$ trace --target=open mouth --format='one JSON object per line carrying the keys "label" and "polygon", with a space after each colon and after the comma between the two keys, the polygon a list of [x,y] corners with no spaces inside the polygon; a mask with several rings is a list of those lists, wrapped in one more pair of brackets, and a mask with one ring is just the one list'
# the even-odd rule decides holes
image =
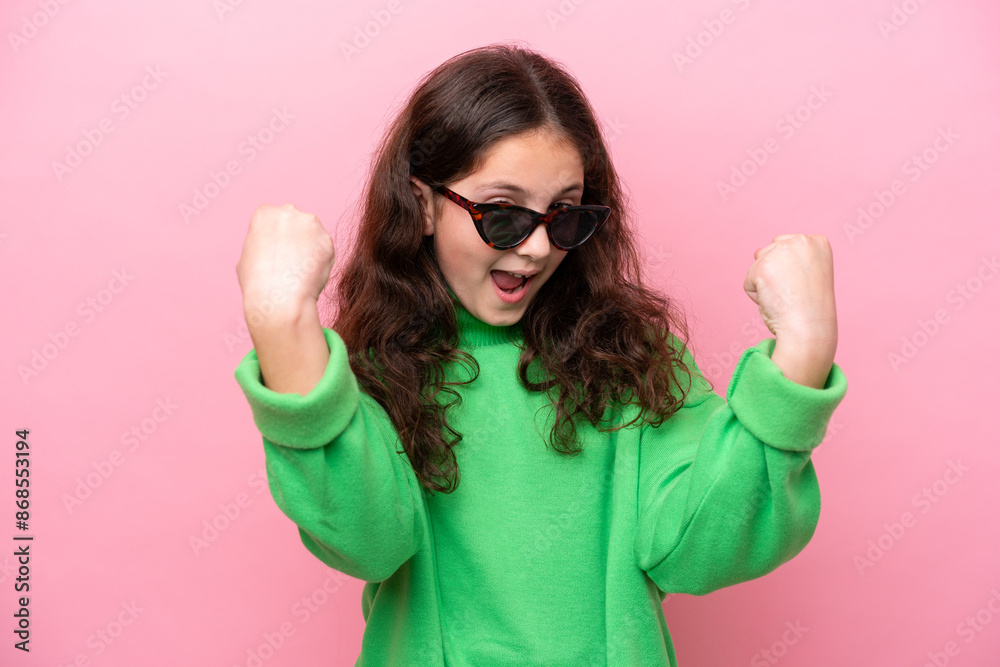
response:
{"label": "open mouth", "polygon": [[528,278],[524,276],[520,276],[507,272],[493,270],[491,275],[497,287],[507,294],[513,294],[522,290],[527,282]]}
{"label": "open mouth", "polygon": [[534,275],[528,277],[503,271],[492,270],[491,276],[496,292],[503,302],[510,303],[515,303],[521,300],[534,278]]}

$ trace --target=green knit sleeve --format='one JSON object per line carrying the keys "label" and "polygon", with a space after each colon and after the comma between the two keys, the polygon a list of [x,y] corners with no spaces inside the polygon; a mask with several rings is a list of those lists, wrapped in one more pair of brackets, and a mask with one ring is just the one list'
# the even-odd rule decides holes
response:
{"label": "green knit sleeve", "polygon": [[[725,400],[705,386],[703,376],[686,399],[683,407],[657,428],[642,424],[639,445],[639,515],[634,547],[637,562],[663,593],[676,592],[698,595],[763,576],[796,556],[813,537],[820,513],[820,491],[810,452],[822,442],[829,420],[846,392],[847,382],[841,368],[834,363],[822,390],[802,385],[786,378],[771,358],[776,339],[769,338],[743,352],[732,375]],[[689,351],[685,350],[684,359],[691,372],[701,375]]]}
{"label": "green knit sleeve", "polygon": [[248,400],[256,425],[263,438],[269,489],[280,510],[298,526],[300,537],[306,548],[324,563],[348,575],[366,581],[383,581],[414,554],[422,538],[422,524],[415,515],[421,506],[419,483],[402,448],[388,415],[374,399],[361,392],[349,364],[346,347],[340,336],[331,329],[323,328],[331,356],[320,382],[308,394],[276,393],[263,385],[256,351],[252,348],[236,367],[235,378]]}

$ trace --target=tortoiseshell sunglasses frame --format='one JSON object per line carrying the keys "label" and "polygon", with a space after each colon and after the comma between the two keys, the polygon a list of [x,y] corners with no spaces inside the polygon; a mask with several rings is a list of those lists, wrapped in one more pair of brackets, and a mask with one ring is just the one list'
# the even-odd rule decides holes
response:
{"label": "tortoiseshell sunglasses frame", "polygon": [[[493,203],[476,203],[469,200],[443,186],[437,186],[432,189],[467,210],[472,218],[478,233],[484,242],[491,247],[501,250],[505,250],[515,247],[529,238],[539,224],[546,223],[546,232],[550,241],[557,249],[566,251],[579,247],[588,240],[597,232],[610,216],[611,207],[600,205],[563,206],[545,214],[517,205],[499,202]],[[527,235],[515,244],[504,246],[494,244],[487,238],[483,226],[483,215],[492,211],[510,209],[528,214],[532,220],[532,225]],[[577,244],[569,247],[562,246],[553,239],[551,231],[548,225],[560,215],[572,211],[586,211],[598,214],[598,222],[590,234]]]}

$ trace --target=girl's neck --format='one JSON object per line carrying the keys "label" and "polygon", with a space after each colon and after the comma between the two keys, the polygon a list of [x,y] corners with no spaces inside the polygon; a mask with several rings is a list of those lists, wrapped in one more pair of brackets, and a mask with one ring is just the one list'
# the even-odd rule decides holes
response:
{"label": "girl's neck", "polygon": [[522,331],[519,323],[507,326],[495,326],[480,320],[468,311],[449,287],[448,291],[451,296],[455,308],[460,340],[465,345],[473,347],[480,347],[498,345],[522,340]]}

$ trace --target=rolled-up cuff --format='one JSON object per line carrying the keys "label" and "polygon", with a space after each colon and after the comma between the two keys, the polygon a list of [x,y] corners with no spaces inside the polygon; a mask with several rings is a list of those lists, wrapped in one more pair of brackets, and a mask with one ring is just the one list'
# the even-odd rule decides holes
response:
{"label": "rolled-up cuff", "polygon": [[831,416],[845,394],[847,386],[846,376],[837,364],[833,364],[824,387],[820,389],[803,385],[785,377],[780,368],[770,359],[777,339],[771,337],[744,351],[736,366],[727,391],[727,402],[740,423],[760,441],[776,448],[791,451],[810,451],[822,442]]}
{"label": "rolled-up cuff", "polygon": [[359,391],[356,378],[351,369],[345,344],[334,330],[323,327],[330,352],[328,364],[318,384],[307,395],[274,392],[263,384],[256,349],[251,349],[238,365],[234,374],[250,405],[255,423],[264,438],[276,444],[293,448],[306,449],[320,447],[330,442],[342,432],[357,412],[359,401]]}

